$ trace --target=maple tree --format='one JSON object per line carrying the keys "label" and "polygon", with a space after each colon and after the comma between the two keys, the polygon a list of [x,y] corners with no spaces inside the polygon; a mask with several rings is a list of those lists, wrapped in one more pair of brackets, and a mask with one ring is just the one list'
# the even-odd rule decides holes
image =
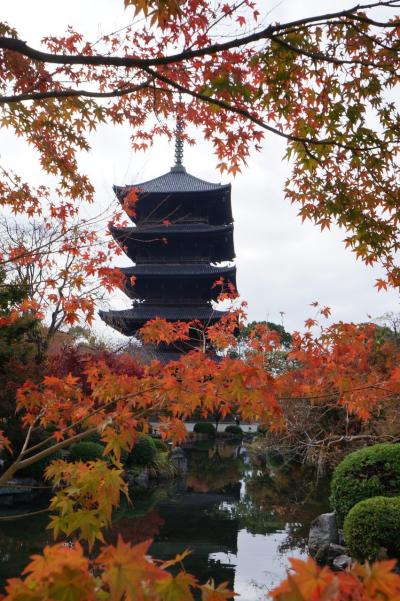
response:
{"label": "maple tree", "polygon": [[[76,378],[84,393],[91,394],[91,389],[87,377],[86,370],[90,364],[95,362],[105,363],[114,374],[124,374],[135,375],[139,377],[142,375],[142,368],[135,358],[127,352],[121,352],[108,348],[100,341],[93,337],[88,341],[79,339],[79,328],[76,335],[74,331],[71,335],[68,333],[60,336],[61,340],[54,339],[48,351],[45,364],[46,374],[58,377],[66,377],[69,373]],[[78,337],[78,343],[75,337]]]}
{"label": "maple tree", "polygon": [[[279,383],[281,403],[287,422],[284,438],[268,432],[266,446],[273,448],[277,445],[286,454],[317,466],[322,473],[336,464],[341,453],[345,453],[355,446],[381,441],[397,441],[399,433],[399,424],[395,417],[398,400],[397,368],[398,354],[397,347],[391,339],[382,339],[380,329],[373,324],[339,324],[321,329],[321,336],[313,337],[309,331],[301,335],[294,333],[292,350],[285,357],[286,368],[282,373]],[[281,362],[278,369],[283,370]]]}

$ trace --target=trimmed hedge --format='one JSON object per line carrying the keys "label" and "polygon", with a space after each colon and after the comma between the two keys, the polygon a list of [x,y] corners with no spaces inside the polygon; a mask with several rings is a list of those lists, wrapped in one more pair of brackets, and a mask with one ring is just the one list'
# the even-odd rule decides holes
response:
{"label": "trimmed hedge", "polygon": [[128,466],[131,465],[147,466],[153,463],[157,459],[158,451],[154,439],[147,435],[143,434],[139,434],[132,449],[129,454],[126,462]]}
{"label": "trimmed hedge", "polygon": [[100,444],[103,444],[101,440],[101,434],[98,432],[92,432],[92,433],[86,436],[83,442],[92,442]]}
{"label": "trimmed hedge", "polygon": [[243,431],[241,427],[237,425],[230,425],[226,427],[225,430],[226,433],[238,436],[243,436]]}
{"label": "trimmed hedge", "polygon": [[194,425],[194,432],[200,434],[206,434],[209,436],[215,436],[216,434],[216,429],[214,425],[212,423],[208,422],[199,422]]}
{"label": "trimmed hedge", "polygon": [[393,496],[400,495],[400,444],[392,444],[386,443],[375,445],[361,449],[350,454],[336,467],[332,477],[330,502],[337,514],[339,523],[342,523],[346,515],[354,505],[365,499],[378,496]]}
{"label": "trimmed hedge", "polygon": [[368,560],[372,561],[379,558],[379,552],[381,547],[385,548],[389,557],[394,558],[400,557],[400,498],[378,496],[358,502],[349,512],[345,518],[343,530],[346,546],[351,556],[360,561]]}
{"label": "trimmed hedge", "polygon": [[58,460],[63,458],[62,452],[58,450],[50,455],[39,460],[26,468],[19,471],[17,475],[19,477],[26,477],[35,478],[41,481],[44,477],[44,473],[46,469],[53,461]]}
{"label": "trimmed hedge", "polygon": [[72,461],[95,461],[100,459],[105,460],[103,453],[104,449],[104,446],[98,443],[89,441],[82,441],[75,444],[70,447],[70,457]]}

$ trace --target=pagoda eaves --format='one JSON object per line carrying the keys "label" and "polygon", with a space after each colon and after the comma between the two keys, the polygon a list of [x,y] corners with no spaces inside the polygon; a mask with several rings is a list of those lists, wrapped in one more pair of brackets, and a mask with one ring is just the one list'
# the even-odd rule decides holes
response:
{"label": "pagoda eaves", "polygon": [[114,190],[121,203],[127,194],[133,189],[138,190],[138,199],[135,206],[135,216],[130,218],[139,226],[147,224],[162,223],[165,219],[175,223],[183,221],[187,223],[191,222],[211,224],[215,225],[233,223],[233,218],[231,208],[231,184],[223,185],[202,180],[179,170],[175,172],[172,167],[171,171],[157,178],[133,185],[123,186],[114,186]]}
{"label": "pagoda eaves", "polygon": [[126,336],[132,335],[150,320],[157,317],[171,321],[180,321],[187,322],[198,321],[206,326],[211,325],[219,321],[225,312],[216,310],[209,306],[199,305],[191,306],[193,305],[173,307],[162,305],[149,305],[139,304],[131,309],[115,311],[99,311],[99,315],[106,323]]}
{"label": "pagoda eaves", "polygon": [[200,301],[209,304],[212,300],[216,302],[222,289],[220,285],[215,286],[215,281],[222,281],[226,284],[230,284],[236,288],[236,266],[211,266],[205,263],[195,264],[143,264],[121,269],[125,276],[125,292],[131,299],[148,299],[147,303],[158,304],[162,302],[166,305],[195,304]]}
{"label": "pagoda eaves", "polygon": [[128,227],[111,227],[110,230],[114,238],[120,245],[129,258],[136,262],[153,262],[157,263],[164,262],[180,263],[191,262],[217,262],[232,261],[235,256],[233,238],[233,224],[211,225],[200,223],[180,223],[171,225],[157,224],[150,226]]}

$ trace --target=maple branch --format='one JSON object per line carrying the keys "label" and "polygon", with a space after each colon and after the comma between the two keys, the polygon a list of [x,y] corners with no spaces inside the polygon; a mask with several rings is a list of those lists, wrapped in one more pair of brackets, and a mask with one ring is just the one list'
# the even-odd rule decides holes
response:
{"label": "maple branch", "polygon": [[309,400],[323,399],[339,397],[345,395],[355,392],[374,389],[383,391],[391,395],[398,396],[398,393],[395,392],[384,386],[384,382],[377,382],[373,384],[368,384],[361,386],[350,388],[347,390],[341,391],[337,391],[329,393],[312,395],[299,396],[281,397],[276,397],[279,401],[302,400],[308,401]]}
{"label": "maple branch", "polygon": [[[82,424],[82,423],[108,408],[117,402],[134,398],[136,396],[157,390],[160,386],[154,386],[144,390],[140,390],[135,392],[128,395],[124,395],[117,397],[102,405],[100,407],[88,414],[78,420],[71,425],[65,427],[64,429],[60,430],[60,434],[63,434],[68,431]],[[45,445],[45,444],[54,440],[54,436],[50,436],[26,450],[25,454],[29,454]],[[143,412],[141,412],[134,417],[142,416]],[[95,428],[98,430],[98,427]]]}
{"label": "maple branch", "polygon": [[17,519],[21,519],[37,515],[44,513],[48,513],[50,511],[50,507],[32,512],[29,512],[21,514],[15,514],[3,516],[0,516],[0,522],[5,521],[13,521]]}
{"label": "maple branch", "polygon": [[125,96],[150,87],[151,79],[149,79],[141,84],[139,84],[125,88],[113,90],[108,92],[97,92],[86,90],[76,90],[70,89],[56,90],[52,90],[45,92],[33,92],[7,96],[0,96],[0,105],[5,104],[11,104],[23,101],[39,100],[55,98],[59,99],[64,98],[78,97],[97,98],[111,98]]}
{"label": "maple branch", "polygon": [[358,65],[366,67],[380,68],[381,64],[371,61],[367,61],[358,59],[343,59],[328,55],[322,52],[314,52],[294,45],[282,39],[278,36],[271,36],[271,40],[273,41],[282,47],[296,54],[310,58],[315,61],[320,61],[340,66],[341,65]]}
{"label": "maple branch", "polygon": [[[292,134],[286,133],[266,123],[261,119],[253,115],[246,108],[234,106],[225,101],[189,89],[166,76],[159,73],[147,66],[142,69],[183,94],[189,95],[208,104],[214,105],[241,116],[257,125],[261,128],[292,142],[298,142],[302,144],[321,145],[335,146],[341,149],[354,151],[361,149],[349,146],[328,138],[320,140],[306,137],[302,137]],[[366,147],[362,150],[371,150],[371,147]]]}
{"label": "maple branch", "polygon": [[[12,463],[9,467],[0,477],[0,486],[6,483],[18,471],[33,464],[42,459],[51,455],[55,452],[83,439],[90,435],[98,432],[99,427],[97,426],[74,435],[38,452],[32,456],[22,459],[23,455],[30,454],[33,450],[37,450],[49,441],[54,439],[52,436],[31,447],[20,453],[16,461]],[[126,400],[145,392],[150,392],[160,387],[155,386],[144,391],[140,391],[131,394],[118,397],[107,403],[83,418],[63,429],[61,432],[65,432],[66,430],[70,430],[80,423],[86,420],[117,402],[121,400]],[[159,410],[163,403],[163,400],[139,412],[135,415],[136,418],[148,415]]]}
{"label": "maple branch", "polygon": [[[399,440],[399,436],[396,436],[388,434],[377,435],[373,434],[367,434],[363,435],[345,435],[338,438],[329,440],[326,445],[328,447],[334,444],[345,441],[348,442],[355,440],[362,439],[368,439],[372,440],[376,439],[379,440],[386,439],[390,440],[394,442]],[[316,441],[319,442],[321,441]]]}
{"label": "maple branch", "polygon": [[18,458],[15,462],[11,464],[7,470],[0,476],[0,486],[4,484],[19,470],[29,466],[46,457],[54,453],[55,451],[60,450],[74,442],[77,442],[88,435],[96,433],[99,428],[95,427],[75,435],[39,452],[33,456],[23,459]]}
{"label": "maple branch", "polygon": [[314,155],[309,149],[306,142],[304,142],[303,145],[303,147],[307,155],[308,156],[312,159],[316,161],[320,166],[322,166],[322,162],[320,158]]}
{"label": "maple branch", "polygon": [[17,52],[27,57],[40,62],[67,65],[111,66],[130,68],[138,68],[176,63],[207,55],[210,55],[265,39],[271,39],[272,36],[289,28],[311,25],[323,20],[328,21],[340,18],[346,18],[381,28],[397,28],[400,24],[400,20],[389,21],[385,22],[375,20],[361,14],[359,11],[382,7],[392,8],[400,6],[397,1],[388,0],[365,4],[358,4],[349,9],[317,16],[297,20],[281,24],[269,25],[260,31],[222,43],[215,43],[203,48],[185,50],[176,54],[148,59],[142,59],[136,56],[124,56],[85,55],[79,54],[73,55],[50,53],[38,50],[31,47],[25,42],[19,39],[4,36],[0,37],[0,48]]}
{"label": "maple branch", "polygon": [[23,446],[19,455],[19,457],[22,457],[24,455],[30,440],[31,435],[35,424],[37,420],[35,420],[34,424],[31,424],[28,430]]}
{"label": "maple branch", "polygon": [[328,22],[335,19],[346,18],[353,20],[357,20],[377,27],[384,28],[393,26],[397,28],[399,21],[380,22],[360,14],[360,11],[369,10],[376,8],[393,8],[400,7],[400,2],[397,0],[389,0],[387,1],[380,1],[367,4],[358,4],[349,9],[345,9],[335,13],[329,13],[312,17],[307,17],[282,24],[277,24],[269,29],[274,33],[283,29],[296,28],[309,25],[313,25],[322,21]]}

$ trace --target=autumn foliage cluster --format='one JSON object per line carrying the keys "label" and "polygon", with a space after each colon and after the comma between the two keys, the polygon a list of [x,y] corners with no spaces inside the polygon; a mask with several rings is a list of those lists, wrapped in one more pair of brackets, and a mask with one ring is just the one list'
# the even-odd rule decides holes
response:
{"label": "autumn foliage cluster", "polygon": [[[201,601],[221,601],[235,597],[224,584],[217,586],[212,581],[200,586],[195,578],[183,570],[173,577],[166,569],[183,561],[185,553],[168,562],[155,562],[146,555],[149,545],[149,541],[133,546],[124,542],[120,539],[115,547],[106,547],[92,564],[85,556],[79,542],[72,548],[60,544],[45,548],[43,556],[34,556],[27,567],[25,580],[13,579],[9,581],[4,599],[34,601],[41,599],[67,599],[94,601],[113,599],[166,601],[170,600],[193,601],[194,589],[201,590]],[[355,566],[347,573],[335,573],[327,568],[320,569],[311,558],[305,561],[291,559],[293,573],[278,587],[271,592],[271,598],[281,601],[308,601],[312,599],[328,601],[392,601],[399,598],[400,590],[400,575],[393,573],[394,561],[379,562],[373,565]],[[100,570],[98,578],[94,574]]]}
{"label": "autumn foliage cluster", "polygon": [[382,600],[386,601],[398,599],[400,592],[400,576],[392,572],[396,561],[389,561],[377,562],[371,566],[367,564],[362,566],[356,564],[347,572],[338,574],[326,567],[321,568],[310,558],[306,561],[291,559],[293,571],[283,583],[272,591],[271,597],[279,601],[308,601],[314,599],[332,601],[363,601]]}

